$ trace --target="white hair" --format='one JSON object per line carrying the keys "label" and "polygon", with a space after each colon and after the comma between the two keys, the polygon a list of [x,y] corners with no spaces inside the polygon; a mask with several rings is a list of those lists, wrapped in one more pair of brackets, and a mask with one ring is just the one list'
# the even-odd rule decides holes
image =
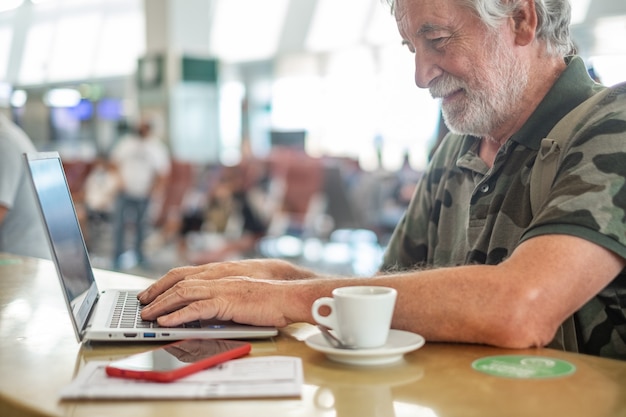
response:
{"label": "white hair", "polygon": [[[564,56],[575,52],[570,36],[569,28],[571,16],[571,7],[568,0],[534,0],[538,20],[536,37],[545,42],[547,53],[556,56]],[[484,23],[488,27],[495,28],[501,21],[514,15],[524,0],[455,0],[462,6],[466,7],[475,13]],[[394,14],[397,0],[384,0],[391,8],[392,15]]]}

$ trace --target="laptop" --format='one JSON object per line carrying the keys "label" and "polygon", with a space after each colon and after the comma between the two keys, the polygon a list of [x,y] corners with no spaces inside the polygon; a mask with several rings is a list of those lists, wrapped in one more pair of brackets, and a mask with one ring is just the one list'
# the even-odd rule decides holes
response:
{"label": "laptop", "polygon": [[[137,290],[111,289],[100,291],[97,286],[90,260],[76,214],[60,156],[57,152],[25,153],[24,158],[47,234],[53,260],[78,342],[89,341],[154,341],[179,340],[187,338],[232,339],[268,338],[277,334],[277,329],[272,327],[260,327],[215,320],[204,320],[173,328],[160,327],[154,322],[141,320],[140,313],[141,306],[136,298]],[[125,311],[119,312],[125,308],[130,308],[131,312]]]}

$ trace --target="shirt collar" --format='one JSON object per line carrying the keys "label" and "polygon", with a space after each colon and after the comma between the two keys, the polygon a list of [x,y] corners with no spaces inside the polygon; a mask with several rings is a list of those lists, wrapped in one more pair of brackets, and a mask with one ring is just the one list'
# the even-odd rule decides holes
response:
{"label": "shirt collar", "polygon": [[511,139],[529,148],[538,150],[542,139],[546,137],[559,120],[577,106],[596,92],[601,87],[590,78],[583,60],[578,56],[571,56],[566,58],[567,67],[557,80],[521,129],[513,135]]}

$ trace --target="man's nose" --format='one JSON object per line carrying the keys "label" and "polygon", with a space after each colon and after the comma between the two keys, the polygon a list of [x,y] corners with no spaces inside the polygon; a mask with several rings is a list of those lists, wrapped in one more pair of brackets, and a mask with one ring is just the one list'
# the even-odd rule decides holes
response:
{"label": "man's nose", "polygon": [[437,60],[433,53],[417,50],[414,55],[415,57],[414,61],[415,65],[415,84],[420,88],[428,88],[432,80],[441,75],[443,71],[439,65]]}

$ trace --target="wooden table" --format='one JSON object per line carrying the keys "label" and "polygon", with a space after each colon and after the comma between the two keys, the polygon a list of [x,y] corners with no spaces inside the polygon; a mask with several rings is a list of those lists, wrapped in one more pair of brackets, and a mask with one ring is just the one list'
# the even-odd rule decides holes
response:
{"label": "wooden table", "polygon": [[[607,417],[626,416],[626,362],[542,349],[515,351],[480,346],[430,343],[406,356],[402,362],[387,367],[359,368],[333,363],[300,341],[313,328],[308,325],[292,325],[272,340],[254,341],[252,355],[285,355],[302,357],[305,381],[301,398],[250,400],[142,401],[59,401],[58,390],[70,382],[79,368],[90,360],[111,359],[146,349],[149,345],[94,344],[82,346],[75,341],[52,262],[0,254],[0,416],[113,416],[117,417],[162,416],[279,416],[361,417],[370,416],[398,417],[491,416],[562,416]],[[478,358],[505,354],[523,354],[562,359],[576,365],[576,372],[568,376],[546,379],[512,379],[483,374],[471,368],[471,363]],[[145,287],[149,279],[98,270],[96,276],[101,288],[112,286]]]}

